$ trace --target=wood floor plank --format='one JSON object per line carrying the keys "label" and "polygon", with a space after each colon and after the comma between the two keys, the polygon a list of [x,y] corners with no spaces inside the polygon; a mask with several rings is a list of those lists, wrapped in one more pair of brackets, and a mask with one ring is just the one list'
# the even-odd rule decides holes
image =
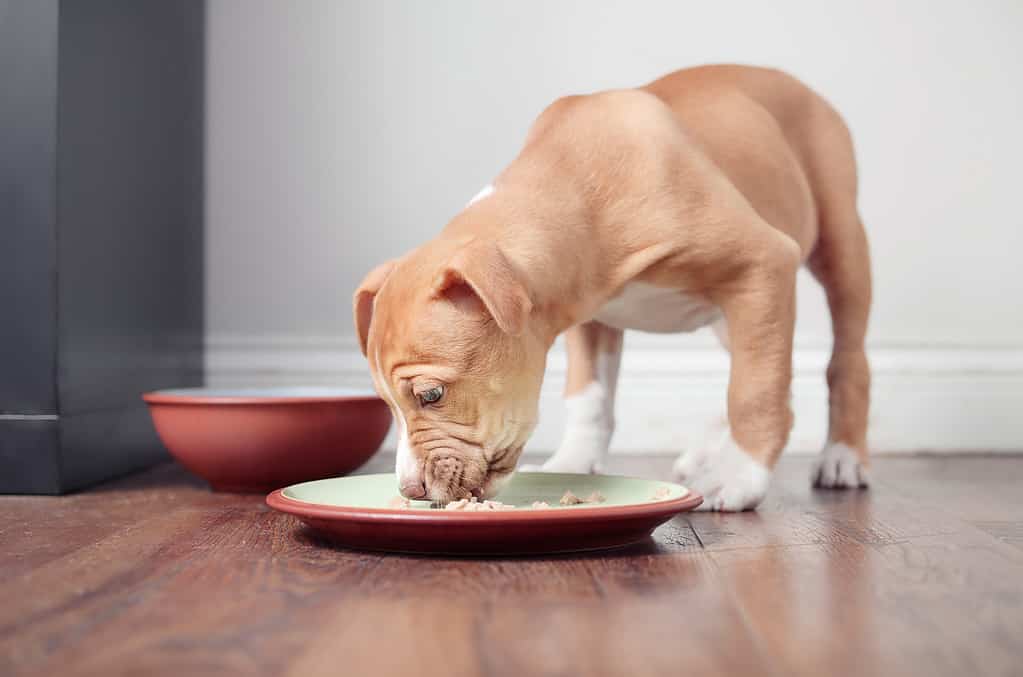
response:
{"label": "wood floor plank", "polygon": [[0,496],[0,544],[0,582],[16,576],[118,532],[138,522],[180,506],[226,505],[235,503],[240,497],[209,492],[205,483],[186,474],[175,464],[165,464],[149,471],[115,481],[92,490],[66,496]]}
{"label": "wood floor plank", "polygon": [[949,512],[967,521],[1012,521],[1023,522],[1023,464],[1019,455],[999,454],[987,455],[965,456],[933,455],[886,458],[878,470],[879,479],[888,486],[897,487],[906,496],[924,505]]}
{"label": "wood floor plank", "polygon": [[[726,591],[714,580],[714,573],[686,522],[679,518],[661,528],[652,541],[613,553],[532,558],[461,559],[418,557],[387,557],[336,610],[334,618],[326,622],[289,674],[330,674],[338,655],[345,655],[346,663],[366,671],[381,669],[389,674],[586,675],[661,674],[677,669],[680,655],[705,674],[725,674],[766,664],[750,637],[742,632],[743,623]],[[451,653],[447,662],[437,660],[438,641]],[[729,651],[722,651],[723,638],[728,638]]]}
{"label": "wood floor plank", "polygon": [[423,591],[413,596],[385,596],[357,595],[340,603],[318,628],[310,628],[310,639],[293,660],[286,674],[305,677],[336,676],[343,665],[343,674],[362,675],[459,675],[472,676],[488,674],[478,654],[477,629],[483,609],[453,588],[450,592],[440,589]]}
{"label": "wood floor plank", "polygon": [[334,674],[339,655],[356,674],[479,675],[662,675],[675,673],[683,660],[689,672],[712,675],[761,672],[769,662],[743,627],[743,620],[703,553],[655,544],[619,554],[530,559],[463,560],[423,558],[387,558],[351,597],[338,604],[334,617],[326,622],[288,674]]}
{"label": "wood floor plank", "polygon": [[[787,674],[818,675],[822,664],[829,664],[829,674],[959,675],[964,674],[1014,674],[1023,648],[1015,638],[1014,627],[1023,627],[1023,562],[1014,551],[958,516],[959,505],[918,500],[909,494],[920,493],[919,483],[935,465],[921,458],[904,486],[896,473],[888,475],[886,459],[878,463],[881,479],[867,492],[810,490],[796,461],[779,470],[773,490],[789,507],[796,506],[819,521],[822,534],[831,534],[826,543],[792,547],[718,549],[710,551],[750,624],[762,635]],[[763,519],[771,519],[771,508],[763,511]]]}
{"label": "wood floor plank", "polygon": [[774,548],[732,549],[709,554],[718,567],[723,586],[730,591],[744,618],[780,666],[783,675],[820,675],[824,665],[828,675],[901,674],[882,671],[874,646],[878,638],[870,577],[872,547],[848,542]]}
{"label": "wood floor plank", "polygon": [[[692,513],[686,518],[708,552],[737,548],[794,546],[848,541],[877,544],[896,543],[913,536],[947,533],[950,529],[939,517],[926,510],[909,510],[915,501],[886,485],[866,492],[817,490],[812,488],[809,480],[812,457],[783,457],[779,465],[767,496],[757,511],[738,514]],[[631,467],[639,467],[646,477],[670,477],[670,459],[641,457]],[[888,459],[880,459],[879,464],[884,465]]]}
{"label": "wood floor plank", "polygon": [[[137,674],[181,670],[196,674],[223,674],[237,671],[278,673],[294,648],[306,640],[296,632],[307,619],[291,623],[307,607],[328,601],[331,589],[343,590],[347,583],[368,573],[380,556],[350,553],[327,560],[317,545],[293,538],[294,525],[256,503],[246,508],[232,507],[216,511],[183,509],[76,552],[18,580],[46,593],[23,598],[0,611],[0,638],[0,652],[17,670],[40,673],[97,674],[129,668]],[[315,624],[314,613],[307,620]]]}
{"label": "wood floor plank", "polygon": [[[808,480],[810,458],[784,458],[769,494],[759,512],[736,515],[692,514],[681,516],[658,529],[653,539],[621,551],[540,558],[469,559],[393,556],[348,551],[325,542],[289,516],[268,511],[258,496],[214,494],[173,465],[68,498],[0,497],[0,629],[0,675],[267,674],[562,675],[674,674],[885,675],[1019,674],[1023,659],[1023,550],[1019,516],[1023,511],[1023,460],[1019,458],[878,458],[873,488],[865,492],[811,491]],[[661,457],[613,457],[612,470],[636,476],[667,477],[672,459]],[[379,457],[363,471],[385,470],[394,459]]]}
{"label": "wood floor plank", "polygon": [[643,675],[690,674],[711,675],[764,674],[772,661],[762,653],[732,602],[710,572],[691,588],[663,590],[655,594],[611,594],[602,598],[571,602],[551,601],[528,604],[517,602],[491,606],[481,636],[489,657],[490,674],[502,675]]}
{"label": "wood floor plank", "polygon": [[974,526],[1002,542],[1013,547],[1023,550],[1023,521],[1017,521],[984,520],[980,521],[970,521]]}
{"label": "wood floor plank", "polygon": [[97,622],[117,615],[126,607],[144,600],[144,595],[135,594],[139,586],[164,572],[170,559],[168,542],[180,531],[210,529],[218,517],[201,509],[183,508],[134,526],[116,535],[80,549],[4,583],[0,588],[0,597],[6,601],[0,608],[0,673],[16,668],[27,670],[43,661],[57,648],[78,642],[90,635]]}
{"label": "wood floor plank", "polygon": [[824,665],[830,675],[872,674],[938,676],[972,674],[1018,674],[1021,651],[1017,632],[1023,621],[1019,568],[991,551],[947,543],[930,545],[915,542],[876,546],[848,543],[772,549],[730,550],[711,554],[745,618],[762,638],[786,675],[819,675]]}
{"label": "wood floor plank", "polygon": [[[683,673],[707,675],[774,674],[772,658],[763,652],[712,563],[703,552],[640,555],[627,558],[593,558],[586,562],[591,578],[598,584],[599,597],[582,606],[553,605],[537,615],[535,610],[512,607],[496,610],[492,619],[494,663],[514,666],[506,674],[532,674],[659,675]],[[514,637],[517,645],[507,646],[499,641],[501,637]],[[543,653],[531,651],[528,647],[543,645]],[[538,617],[551,624],[535,622]]]}
{"label": "wood floor plank", "polygon": [[[843,536],[864,544],[882,545],[956,537],[958,542],[978,547],[1001,549],[1003,555],[1016,556],[1000,546],[1012,544],[1013,524],[1023,524],[1023,520],[1007,519],[1018,513],[1023,505],[1023,458],[1002,456],[967,458],[957,465],[955,457],[925,456],[875,459],[871,489],[864,491],[843,491],[813,489],[801,479],[802,471],[792,472],[801,463],[809,467],[809,459],[793,459],[785,470],[777,474],[772,490],[786,496],[789,502],[816,516],[835,537]],[[976,519],[978,515],[1002,515],[1003,519],[986,521]]]}
{"label": "wood floor plank", "polygon": [[[801,473],[792,473],[792,466],[777,475],[772,490],[786,496],[791,503],[814,515],[833,539],[845,539],[868,545],[882,546],[902,543],[955,542],[962,546],[996,550],[1008,559],[1023,563],[1013,541],[1016,520],[980,522],[970,518],[978,514],[973,501],[951,501],[926,497],[939,495],[943,480],[930,474],[936,469],[945,468],[948,459],[924,456],[909,458],[885,458],[877,460],[871,489],[865,491],[812,489],[798,478]],[[1023,501],[1023,491],[1006,492],[998,499],[1004,513],[1012,515]],[[904,475],[901,471],[909,460],[915,461],[916,472]],[[984,484],[976,484],[973,489],[978,495],[986,490]],[[1009,469],[1007,476],[1012,477],[1015,470]],[[1016,463],[1023,467],[1023,457]],[[929,483],[931,489],[921,489]]]}

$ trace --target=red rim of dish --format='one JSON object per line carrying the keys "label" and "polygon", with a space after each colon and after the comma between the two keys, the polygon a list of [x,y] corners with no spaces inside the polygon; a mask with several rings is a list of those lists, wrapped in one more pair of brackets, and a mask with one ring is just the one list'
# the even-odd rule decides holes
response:
{"label": "red rim of dish", "polygon": [[294,396],[274,395],[188,395],[165,391],[153,391],[142,394],[142,399],[149,404],[196,405],[266,405],[332,403],[349,402],[371,402],[382,401],[380,397],[374,394],[330,395],[298,395]]}
{"label": "red rim of dish", "polygon": [[284,489],[278,489],[268,494],[266,504],[273,509],[300,517],[308,517],[325,519],[344,518],[349,520],[415,522],[430,524],[470,523],[482,520],[511,521],[540,521],[595,518],[604,519],[627,518],[641,516],[668,516],[698,507],[703,501],[703,496],[690,490],[683,497],[667,500],[652,500],[648,503],[637,503],[619,506],[576,508],[565,510],[556,508],[532,510],[482,511],[477,512],[445,511],[434,509],[404,509],[333,506],[294,499],[283,495]]}

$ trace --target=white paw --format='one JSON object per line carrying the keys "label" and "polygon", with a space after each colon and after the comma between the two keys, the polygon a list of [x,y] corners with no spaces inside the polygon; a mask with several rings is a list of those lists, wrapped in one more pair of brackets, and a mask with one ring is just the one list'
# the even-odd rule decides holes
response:
{"label": "white paw", "polygon": [[541,466],[524,466],[521,470],[530,471],[577,473],[602,473],[614,426],[607,389],[595,380],[578,393],[565,399],[567,422],[560,446],[554,454]]}
{"label": "white paw", "polygon": [[611,435],[609,430],[596,426],[574,425],[567,428],[558,450],[542,465],[525,465],[520,469],[527,471],[577,473],[602,473]]}
{"label": "white paw", "polygon": [[812,468],[811,479],[813,486],[824,488],[849,488],[866,487],[870,484],[868,471],[861,463],[855,450],[842,443],[829,443],[820,453]]}
{"label": "white paw", "polygon": [[743,451],[734,440],[729,431],[725,431],[716,444],[704,445],[682,454],[674,464],[673,473],[678,481],[705,498],[698,510],[739,511],[755,508],[763,499],[767,491],[770,478],[770,471]]}
{"label": "white paw", "polygon": [[567,464],[551,464],[549,461],[543,464],[525,464],[519,468],[520,471],[527,472],[569,473],[578,474],[603,474],[604,470],[604,465],[598,463],[585,465]]}

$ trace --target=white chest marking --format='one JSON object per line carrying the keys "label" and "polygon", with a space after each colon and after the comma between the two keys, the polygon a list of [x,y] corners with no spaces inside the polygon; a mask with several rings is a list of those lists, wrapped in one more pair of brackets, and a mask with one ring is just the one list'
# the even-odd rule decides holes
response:
{"label": "white chest marking", "polygon": [[720,316],[720,309],[706,299],[674,289],[656,286],[641,282],[628,283],[621,293],[607,302],[595,315],[594,319],[612,327],[660,333],[690,332],[710,324]]}
{"label": "white chest marking", "polygon": [[467,203],[467,207],[489,196],[494,192],[494,188],[492,184],[489,184],[482,189]]}

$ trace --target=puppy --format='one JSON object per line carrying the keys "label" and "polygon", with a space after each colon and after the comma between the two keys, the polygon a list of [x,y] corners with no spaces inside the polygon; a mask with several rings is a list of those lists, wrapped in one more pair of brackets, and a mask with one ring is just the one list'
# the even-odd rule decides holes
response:
{"label": "puppy", "polygon": [[715,444],[688,450],[674,465],[677,479],[705,496],[704,508],[733,511],[754,508],[765,496],[772,468],[786,443],[792,423],[789,401],[796,273],[804,262],[827,292],[835,343],[827,374],[830,391],[829,435],[812,477],[822,487],[865,487],[869,455],[865,444],[870,376],[864,345],[871,295],[868,245],[857,209],[856,165],[849,131],[833,108],[803,84],[779,71],[730,64],[680,70],[640,88],[568,97],[555,101],[536,119],[517,158],[430,242],[371,271],[353,296],[355,326],[378,392],[389,403],[400,430],[396,471],[404,496],[445,501],[469,496],[492,497],[509,477],[534,426],[547,353],[556,337],[564,332],[569,359],[566,398],[569,420],[562,444],[544,468],[580,472],[600,471],[613,431],[613,402],[624,329],[680,333],[711,325],[731,355],[726,424]]}

